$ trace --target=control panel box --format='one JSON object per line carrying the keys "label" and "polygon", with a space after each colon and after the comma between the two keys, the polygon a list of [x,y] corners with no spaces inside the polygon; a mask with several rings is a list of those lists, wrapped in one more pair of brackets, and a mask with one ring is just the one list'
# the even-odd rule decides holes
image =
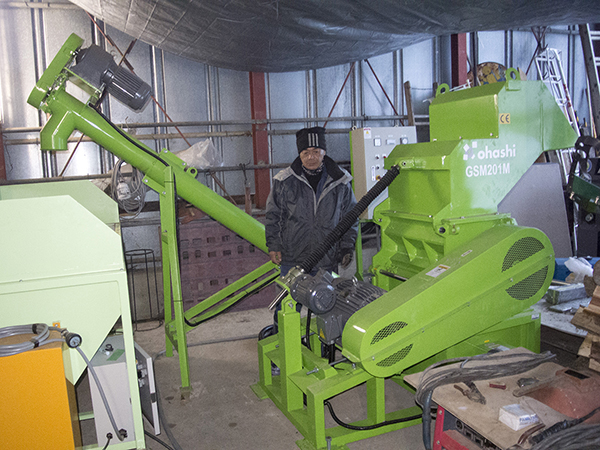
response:
{"label": "control panel box", "polygon": [[[135,440],[134,424],[132,411],[131,394],[127,370],[123,335],[111,335],[106,338],[104,342],[91,360],[91,365],[95,371],[103,390],[111,411],[110,411],[119,430],[124,429],[128,433],[123,442],[131,442]],[[116,435],[99,389],[94,377],[90,376],[90,389],[94,413],[94,418],[98,442],[101,443],[106,440],[107,432]],[[110,443],[109,447],[118,444],[119,440],[115,437]]]}
{"label": "control panel box", "polygon": [[[398,145],[417,143],[416,126],[407,126],[405,127],[395,127],[359,128],[351,131],[350,139],[352,162],[352,173],[354,180],[354,191],[358,201],[383,177],[386,172],[384,165],[385,160],[394,148]],[[388,197],[387,187],[369,206],[367,210],[361,215],[361,219],[373,219],[373,209]]]}

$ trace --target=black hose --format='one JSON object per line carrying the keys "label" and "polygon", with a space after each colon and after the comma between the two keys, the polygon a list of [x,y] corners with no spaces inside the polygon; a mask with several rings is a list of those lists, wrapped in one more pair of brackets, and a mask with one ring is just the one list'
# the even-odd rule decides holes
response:
{"label": "black hose", "polygon": [[391,183],[399,173],[400,169],[397,165],[393,165],[386,173],[360,200],[342,219],[332,231],[328,234],[320,245],[300,264],[300,268],[306,273],[310,273],[316,265],[342,236],[351,228],[359,217],[372,201],[376,199]]}
{"label": "black hose", "polygon": [[141,150],[145,153],[157,160],[163,164],[167,167],[170,165],[162,159],[159,155],[135,140],[121,129],[121,128],[117,126],[107,117],[100,111],[96,111],[112,128],[124,138],[132,144]]}
{"label": "black hose", "polygon": [[146,436],[157,442],[169,450],[174,450],[173,447],[170,446],[166,443],[158,438],[147,431],[145,430],[144,432]]}
{"label": "black hose", "polygon": [[[243,300],[257,293],[268,285],[273,281],[269,278],[265,278],[254,286],[255,290],[251,292],[247,292],[244,294],[237,300],[219,312],[210,311],[210,307],[208,310],[204,311],[189,319],[184,314],[184,323],[191,327],[195,327],[226,312]],[[223,302],[240,292],[243,288],[242,288],[221,300]],[[191,320],[199,318],[202,317],[197,321],[191,323]],[[255,279],[247,284],[255,282]],[[214,304],[211,308],[217,307]]]}
{"label": "black hose", "polygon": [[425,449],[430,450],[432,449],[430,432],[431,424],[431,406],[432,400],[433,390],[426,392],[422,407],[423,408],[422,417],[422,437]]}
{"label": "black hose", "polygon": [[311,322],[312,312],[309,308],[306,320],[306,339],[305,344],[308,349],[312,351],[310,340],[310,335],[311,329],[310,331]]}
{"label": "black hose", "polygon": [[547,437],[559,432],[570,428],[583,422],[591,417],[600,411],[600,406],[582,417],[577,419],[567,420],[561,421],[556,423],[550,427],[538,434],[530,438],[530,443],[536,444],[547,438]]}
{"label": "black hose", "polygon": [[328,401],[324,401],[324,405],[327,406],[332,417],[337,424],[343,427],[351,430],[360,431],[371,430],[385,426],[419,419],[421,415],[410,416],[393,420],[385,421],[377,424],[365,426],[356,426],[349,424],[345,423],[338,418],[333,409],[332,405]]}

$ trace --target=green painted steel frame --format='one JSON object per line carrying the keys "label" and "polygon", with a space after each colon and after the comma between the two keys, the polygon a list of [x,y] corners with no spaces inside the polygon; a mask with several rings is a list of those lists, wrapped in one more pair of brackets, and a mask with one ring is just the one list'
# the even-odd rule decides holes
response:
{"label": "green painted steel frame", "polygon": [[[357,431],[338,426],[330,428],[325,427],[324,401],[365,383],[367,389],[368,419],[352,423],[353,426],[367,426],[382,422],[420,414],[420,408],[414,407],[386,414],[385,401],[385,379],[373,377],[361,368],[349,363],[339,363],[335,368],[330,366],[328,361],[301,344],[301,337],[305,328],[305,322],[295,308],[296,302],[288,295],[282,302],[282,309],[278,314],[279,333],[259,341],[258,347],[259,369],[259,382],[252,388],[259,398],[270,398],[303,435],[305,439],[297,442],[298,447],[305,450],[328,449],[348,449],[345,444],[420,423],[420,419],[413,420],[370,430]],[[314,333],[311,337],[311,348],[321,349],[321,343]],[[281,372],[279,376],[272,376],[271,361],[279,367]]]}
{"label": "green painted steel frame", "polygon": [[[420,418],[369,430],[353,430],[339,426],[326,428],[324,401],[366,383],[367,418],[350,424],[354,426],[367,426],[420,414],[421,408],[414,406],[386,413],[385,390],[385,378],[373,376],[360,367],[350,363],[339,363],[335,368],[330,366],[327,360],[301,344],[301,338],[304,333],[306,322],[295,309],[296,303],[289,295],[282,302],[282,309],[278,314],[279,333],[258,342],[259,382],[251,387],[260,399],[270,398],[305,438],[296,443],[303,450],[335,449],[347,450],[346,444],[421,423]],[[539,315],[531,310],[527,310],[476,334],[457,344],[431,356],[391,379],[405,389],[413,390],[404,381],[404,376],[422,371],[430,365],[441,360],[485,353],[500,343],[505,346],[524,347],[535,352],[539,352],[541,321]],[[314,332],[311,336],[311,348],[320,349],[322,345]],[[280,375],[272,376],[271,361],[280,368]]]}

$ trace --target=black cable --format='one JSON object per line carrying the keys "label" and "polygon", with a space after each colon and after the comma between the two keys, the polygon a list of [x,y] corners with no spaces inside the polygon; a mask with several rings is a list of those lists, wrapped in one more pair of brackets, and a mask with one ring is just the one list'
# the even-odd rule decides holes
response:
{"label": "black cable", "polygon": [[[187,325],[191,327],[195,327],[226,312],[242,300],[248,297],[257,293],[268,285],[273,281],[267,278],[260,283],[262,284],[257,284],[258,288],[254,291],[245,293],[242,297],[221,311],[203,319],[201,319],[197,322],[190,322],[190,320],[194,319],[202,315],[207,313],[206,311],[199,314],[193,317],[188,320],[184,314],[184,321]],[[234,293],[229,296],[221,300],[224,301],[236,294]],[[253,281],[249,283],[248,284],[252,283]]]}
{"label": "black cable", "polygon": [[399,173],[399,167],[395,164],[360,200],[342,219],[337,225],[324,239],[321,243],[299,266],[305,273],[310,273],[316,265],[342,236],[349,230],[369,204],[379,196],[391,183]]}
{"label": "black cable", "polygon": [[311,322],[312,312],[309,308],[308,311],[306,322],[306,337],[305,344],[308,349],[311,350],[310,335],[310,328]]}
{"label": "black cable", "polygon": [[355,426],[344,422],[339,419],[336,415],[330,402],[326,400],[323,404],[328,407],[330,413],[334,421],[339,425],[343,427],[351,430],[360,431],[371,430],[385,426],[400,423],[407,422],[412,420],[416,420],[421,418],[421,414],[406,417],[382,422],[377,424],[365,426]]}
{"label": "black cable", "polygon": [[431,450],[431,436],[430,432],[431,426],[431,413],[427,414],[426,411],[431,411],[432,397],[433,393],[433,389],[428,391],[424,398],[422,406],[423,410],[422,415],[422,439],[426,450]]}
{"label": "black cable", "polygon": [[529,439],[531,443],[536,444],[542,441],[548,437],[552,435],[561,431],[569,429],[576,425],[580,424],[591,417],[599,411],[600,411],[600,406],[584,416],[580,418],[569,420],[564,420],[556,423],[550,427],[537,434],[533,436]]}
{"label": "black cable", "polygon": [[596,450],[600,449],[600,425],[596,424],[592,425],[586,424],[581,424],[569,429],[563,430],[551,436],[539,443],[532,446],[529,450]]}
{"label": "black cable", "polygon": [[163,164],[168,168],[169,164],[161,158],[159,156],[157,153],[143,146],[141,143],[137,142],[120,128],[113,123],[101,112],[97,111],[100,116],[116,131],[123,137],[133,145],[143,151],[147,154]]}
{"label": "black cable", "polygon": [[[421,376],[416,394],[416,400],[423,408],[423,441],[426,450],[431,450],[430,430],[427,426],[431,422],[429,414],[433,392],[438,386],[460,382],[471,381],[494,378],[522,373],[532,369],[543,363],[552,359],[556,356],[548,352],[542,354],[526,353],[515,353],[495,352],[469,357],[457,358],[441,361],[428,367]],[[440,367],[448,364],[462,362],[459,366],[454,365],[444,368]],[[479,363],[468,367],[464,366],[471,361]],[[436,368],[441,368],[433,373],[430,372]]]}
{"label": "black cable", "polygon": [[158,438],[147,431],[145,430],[144,432],[146,436],[147,436],[160,444],[169,450],[174,450],[174,448],[170,446],[166,443]]}
{"label": "black cable", "polygon": [[163,409],[161,402],[161,398],[159,390],[158,383],[155,383],[155,388],[158,406],[159,421],[162,425],[162,428],[166,433],[169,440],[173,446],[175,450],[183,450],[175,438],[170,428]]}
{"label": "black cable", "polygon": [[107,433],[107,441],[105,445],[102,450],[106,450],[110,443],[113,437],[112,433],[108,432],[110,433]]}

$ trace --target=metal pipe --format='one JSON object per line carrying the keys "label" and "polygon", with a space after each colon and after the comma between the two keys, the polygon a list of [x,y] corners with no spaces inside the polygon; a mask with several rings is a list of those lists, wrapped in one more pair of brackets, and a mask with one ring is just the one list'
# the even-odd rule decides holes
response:
{"label": "metal pipe", "polygon": [[[56,177],[44,178],[18,179],[12,180],[0,179],[0,185],[34,184],[39,183],[62,181],[84,180],[101,179],[111,178],[111,174],[91,174],[79,176]],[[290,165],[287,163],[282,163],[280,164],[264,164],[248,165],[226,166],[217,166],[198,170],[199,173],[221,172],[251,170],[272,169],[286,168]],[[341,166],[349,167],[351,163],[350,161],[338,161],[337,163]]]}
{"label": "metal pipe", "polygon": [[[197,138],[224,137],[251,137],[253,132],[249,131],[233,131],[211,132],[183,133],[183,136],[190,139]],[[169,133],[165,134],[152,134],[136,135],[136,139],[143,141],[149,140],[166,139],[182,139],[181,135],[177,133]],[[15,139],[5,140],[5,145],[16,145],[37,144],[41,143],[39,138],[30,138],[26,139]],[[296,130],[268,130],[268,135],[271,136],[291,135],[295,134]],[[328,129],[327,133],[332,134],[347,134],[349,130],[345,129]],[[79,138],[77,136],[67,138],[67,142],[77,142]],[[428,126],[430,122],[421,122],[414,124],[417,126]],[[94,141],[88,137],[84,137],[81,142],[90,142]]]}
{"label": "metal pipe", "polygon": [[20,2],[0,2],[0,9],[81,9],[80,7],[74,4],[66,2],[45,2],[41,3],[35,2],[24,1]]}
{"label": "metal pipe", "polygon": [[[166,127],[198,127],[216,125],[247,125],[270,124],[283,124],[302,123],[313,120],[320,121],[368,121],[399,120],[406,119],[408,115],[382,115],[380,116],[358,115],[335,117],[302,118],[282,119],[243,120],[200,121],[192,122],[158,122],[136,123],[129,123],[115,124],[119,127],[125,129],[145,128]],[[33,132],[38,133],[42,127],[13,127],[4,129],[2,133],[22,133]],[[415,115],[415,118],[424,120],[422,123],[427,123],[429,115]]]}
{"label": "metal pipe", "polygon": [[0,181],[2,180],[6,180],[7,177],[5,161],[4,146],[2,131],[2,122],[0,117]]}

